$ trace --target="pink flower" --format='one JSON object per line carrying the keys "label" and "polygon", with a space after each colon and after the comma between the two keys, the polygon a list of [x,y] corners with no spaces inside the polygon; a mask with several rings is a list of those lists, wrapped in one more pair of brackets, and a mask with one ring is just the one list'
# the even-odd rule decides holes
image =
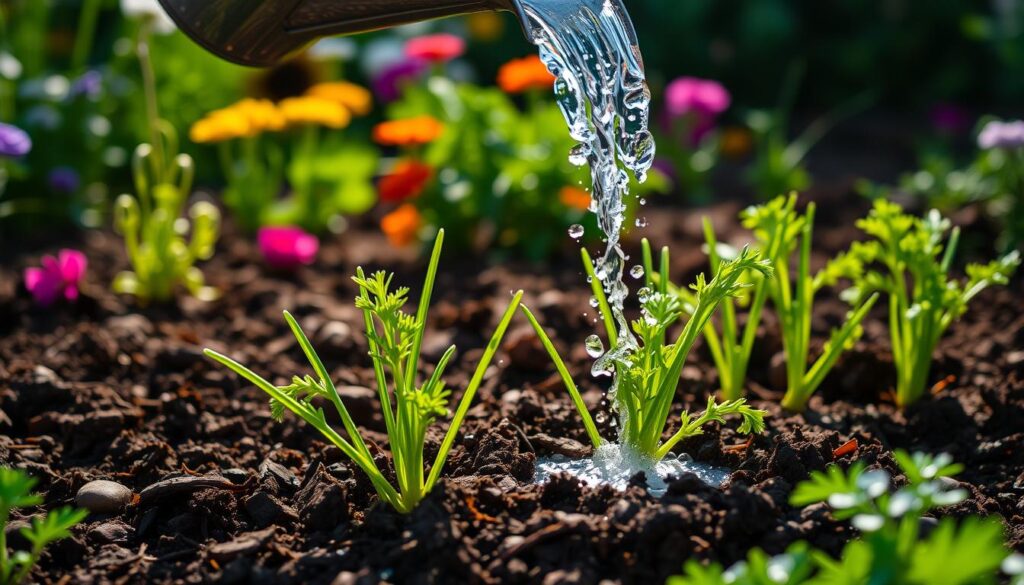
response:
{"label": "pink flower", "polygon": [[465,50],[465,43],[463,39],[454,35],[442,33],[414,38],[408,41],[405,46],[405,51],[407,56],[414,59],[420,59],[433,63],[441,63],[450,61],[462,55]]}
{"label": "pink flower", "polygon": [[87,265],[87,260],[83,252],[67,249],[59,250],[58,257],[44,256],[41,261],[42,267],[32,267],[25,270],[24,276],[26,288],[33,296],[38,304],[43,307],[49,306],[55,302],[61,294],[69,301],[76,301],[79,294],[78,286],[85,273]]}
{"label": "pink flower", "polygon": [[684,137],[694,146],[698,145],[704,137],[713,130],[716,118],[731,105],[731,95],[719,82],[691,77],[681,77],[670,83],[665,91],[666,113],[669,123],[681,119],[685,120],[688,136]]}
{"label": "pink flower", "polygon": [[681,117],[692,113],[701,118],[714,118],[729,108],[731,101],[731,96],[724,86],[716,81],[689,77],[681,77],[670,83],[665,91],[666,107],[669,115],[673,118]]}
{"label": "pink flower", "polygon": [[259,248],[267,264],[276,269],[293,269],[299,266],[312,264],[319,249],[319,241],[315,236],[306,232],[300,228],[287,226],[265,227],[260,229],[257,236]]}

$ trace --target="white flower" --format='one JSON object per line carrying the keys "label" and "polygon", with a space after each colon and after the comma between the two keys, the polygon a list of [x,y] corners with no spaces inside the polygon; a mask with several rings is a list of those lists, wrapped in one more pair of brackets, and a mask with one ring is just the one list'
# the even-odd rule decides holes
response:
{"label": "white flower", "polygon": [[150,20],[153,32],[163,35],[169,34],[175,31],[176,27],[173,21],[167,15],[157,0],[121,0],[121,7],[122,11],[126,17],[145,20],[146,19]]}

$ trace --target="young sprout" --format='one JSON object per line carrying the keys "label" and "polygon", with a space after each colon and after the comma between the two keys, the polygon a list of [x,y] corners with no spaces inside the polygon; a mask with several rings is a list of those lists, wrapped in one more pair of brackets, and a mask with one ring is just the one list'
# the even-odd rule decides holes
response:
{"label": "young sprout", "polygon": [[[724,423],[726,415],[739,415],[743,419],[738,431],[746,434],[763,432],[765,411],[753,409],[742,399],[719,403],[711,396],[704,412],[696,416],[683,412],[677,431],[663,442],[672,403],[687,355],[720,303],[744,289],[740,276],[750,269],[767,275],[771,269],[755,251],[744,249],[735,260],[724,264],[718,274],[708,283],[702,274],[693,286],[695,302],[689,318],[673,344],[668,342],[669,329],[680,320],[686,311],[678,296],[669,293],[667,278],[662,280],[657,290],[644,292],[642,296],[642,316],[631,324],[636,343],[620,343],[610,318],[611,311],[603,291],[598,285],[593,289],[604,318],[611,349],[599,360],[598,365],[613,370],[617,376],[613,393],[614,405],[620,415],[620,441],[637,454],[659,460],[665,457],[683,439],[701,434],[705,425],[711,422]],[[530,310],[524,306],[523,310],[555,364],[582,418],[592,445],[600,447],[602,440],[572,378],[550,339]],[[583,258],[586,270],[593,282],[597,280],[593,264],[584,249]],[[668,266],[666,253],[663,268]]]}
{"label": "young sprout", "polygon": [[867,470],[862,462],[855,463],[846,472],[833,465],[824,472],[812,472],[810,480],[797,485],[790,502],[799,507],[826,501],[839,521],[849,519],[862,536],[846,545],[839,559],[834,559],[821,550],[814,550],[805,542],[796,543],[782,555],[770,558],[758,548],[751,552],[747,562],[738,563],[726,572],[718,565],[703,567],[694,560],[687,564],[684,576],[669,578],[670,585],[848,584],[861,583],[924,585],[965,585],[994,582],[993,577],[1001,566],[1010,575],[1021,572],[1004,544],[1001,523],[989,519],[969,517],[959,523],[952,518],[944,518],[930,533],[922,534],[923,518],[935,509],[955,504],[967,498],[966,490],[949,488],[944,480],[963,469],[947,455],[908,454],[898,451],[894,454],[909,484],[895,491],[890,490],[890,475],[883,470]]}
{"label": "young sprout", "polygon": [[[764,284],[775,308],[780,325],[786,360],[787,388],[782,404],[788,410],[800,412],[805,409],[808,401],[823,381],[842,353],[856,341],[862,332],[861,323],[877,300],[877,294],[866,295],[855,303],[843,326],[834,330],[822,353],[813,363],[809,363],[811,326],[815,296],[822,287],[835,285],[842,275],[850,272],[850,267],[859,264],[850,254],[840,254],[823,269],[812,276],[810,268],[810,253],[816,205],[809,204],[805,215],[800,215],[795,209],[797,197],[793,194],[788,197],[779,197],[766,204],[749,208],[742,214],[744,225],[753,231],[760,245],[767,253],[777,276]],[[798,253],[795,274],[791,279],[791,256]]]}
{"label": "young sprout", "polygon": [[7,523],[13,509],[36,506],[42,503],[42,498],[30,492],[37,481],[21,471],[7,468],[0,468],[0,585],[16,585],[24,581],[39,559],[46,546],[53,542],[70,536],[70,529],[84,519],[88,514],[87,510],[64,507],[49,512],[43,516],[34,516],[31,525],[20,529],[20,533],[31,546],[29,551],[18,551],[11,555],[7,545]]}
{"label": "young sprout", "polygon": [[[854,279],[856,286],[844,296],[855,304],[877,292],[887,293],[889,300],[890,332],[894,361],[897,372],[896,401],[901,408],[917,402],[925,393],[932,356],[940,338],[952,323],[965,313],[969,302],[988,286],[1006,283],[1020,263],[1019,253],[1015,251],[987,264],[971,264],[966,267],[967,280],[963,283],[949,276],[959,237],[959,229],[951,229],[951,223],[934,210],[921,218],[905,214],[899,205],[878,199],[868,217],[859,221],[857,226],[876,239],[868,242],[855,244],[850,253],[850,262],[837,272]],[[883,269],[870,269],[872,265]]]}
{"label": "young sprout", "polygon": [[[757,270],[748,270],[739,279],[748,286],[734,296],[729,296],[722,301],[719,321],[720,333],[713,321],[702,331],[719,375],[720,393],[724,400],[733,401],[743,397],[749,361],[767,294],[766,282],[770,279]],[[652,290],[664,283],[669,293],[674,294],[682,300],[687,311],[696,306],[696,300],[692,291],[685,287],[677,286],[662,276],[668,272],[668,249],[663,247],[659,261],[659,269],[655,272],[650,242],[645,239],[641,241],[647,288]],[[704,217],[704,232],[710,258],[712,275],[717,276],[728,261],[722,257],[716,235],[709,219]],[[747,306],[747,317],[741,331],[737,316],[737,306]],[[772,248],[764,248],[767,258],[775,257]]]}
{"label": "young sprout", "polygon": [[[435,459],[426,475],[424,456],[427,428],[439,418],[447,416],[451,393],[442,380],[445,369],[457,349],[453,345],[445,352],[430,376],[421,381],[416,380],[420,367],[420,351],[444,235],[442,229],[435,243],[417,313],[413,316],[403,310],[408,298],[409,288],[391,288],[393,276],[382,271],[367,276],[360,267],[353,279],[361,289],[355,305],[363,312],[381,408],[388,435],[397,486],[391,485],[375,460],[322,362],[294,318],[286,311],[284,316],[314,370],[315,376],[294,377],[288,386],[276,386],[230,358],[209,349],[205,350],[206,355],[231,369],[267,393],[271,398],[272,415],[280,421],[287,409],[311,424],[358,466],[371,480],[380,498],[402,513],[410,513],[436,484],[463,420],[520,302],[522,291],[516,293],[499,323],[462,397]],[[328,425],[324,411],[312,401],[321,397],[332,403],[340,416],[347,438]]]}
{"label": "young sprout", "polygon": [[[115,228],[123,235],[132,270],[120,273],[112,285],[116,292],[133,295],[142,302],[171,300],[179,286],[184,285],[190,293],[203,300],[216,298],[216,290],[205,285],[203,274],[194,263],[211,258],[219,234],[220,214],[216,207],[207,202],[196,202],[189,210],[190,221],[182,218],[194,175],[193,159],[184,153],[164,160],[151,145],[141,144],[133,155],[133,172],[138,198],[125,194],[115,201]],[[163,145],[159,152],[177,152],[175,132],[168,125],[161,134]],[[191,237],[186,240],[186,234],[190,229]]]}

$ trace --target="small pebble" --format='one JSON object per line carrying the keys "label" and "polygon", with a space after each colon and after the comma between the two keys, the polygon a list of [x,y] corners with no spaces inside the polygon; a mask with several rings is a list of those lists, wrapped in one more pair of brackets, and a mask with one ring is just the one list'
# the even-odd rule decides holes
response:
{"label": "small pebble", "polygon": [[132,491],[119,483],[107,480],[94,480],[84,485],[78,492],[75,499],[77,505],[95,513],[117,513],[126,507],[132,500]]}

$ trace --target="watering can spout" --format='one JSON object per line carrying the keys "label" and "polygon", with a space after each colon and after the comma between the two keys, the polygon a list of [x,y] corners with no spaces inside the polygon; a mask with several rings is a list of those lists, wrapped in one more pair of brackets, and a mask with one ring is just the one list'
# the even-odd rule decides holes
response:
{"label": "watering can spout", "polygon": [[227,60],[250,66],[268,66],[279,62],[307,46],[320,37],[369,31],[425,20],[475,12],[502,10],[514,10],[514,0],[159,0],[164,9],[182,31],[207,50]]}

